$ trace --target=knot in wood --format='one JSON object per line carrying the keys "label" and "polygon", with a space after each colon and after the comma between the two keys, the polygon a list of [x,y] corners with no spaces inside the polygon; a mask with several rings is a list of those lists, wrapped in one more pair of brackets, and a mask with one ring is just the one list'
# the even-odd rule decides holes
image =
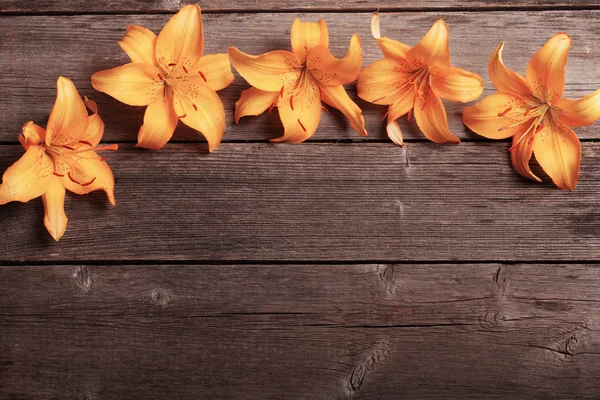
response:
{"label": "knot in wood", "polygon": [[74,275],[75,280],[77,285],[86,293],[90,291],[93,286],[94,282],[93,278],[87,268],[81,265],[76,271]]}
{"label": "knot in wood", "polygon": [[166,306],[168,303],[170,299],[170,295],[169,295],[168,291],[158,288],[160,289],[155,289],[153,290],[151,295],[152,301],[155,305],[160,306]]}

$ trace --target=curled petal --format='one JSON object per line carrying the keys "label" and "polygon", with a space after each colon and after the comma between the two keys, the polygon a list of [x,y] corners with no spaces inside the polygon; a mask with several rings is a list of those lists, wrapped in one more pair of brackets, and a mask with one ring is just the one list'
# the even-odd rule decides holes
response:
{"label": "curled petal", "polygon": [[576,134],[568,127],[558,122],[552,122],[547,124],[536,135],[533,144],[533,150],[536,159],[545,172],[550,176],[555,184],[562,189],[569,190],[574,190],[577,184],[581,158],[581,144]]}
{"label": "curled petal", "polygon": [[23,125],[21,134],[19,136],[19,141],[22,145],[26,151],[30,145],[38,145],[45,141],[45,129],[37,125],[33,121],[29,121]]}
{"label": "curled petal", "polygon": [[388,135],[389,138],[397,145],[401,147],[403,147],[403,138],[400,126],[399,125],[396,121],[390,121],[386,126],[386,131]]}
{"label": "curled petal", "polygon": [[85,103],[88,108],[94,113],[88,117],[88,124],[85,132],[83,136],[79,138],[80,142],[88,144],[94,147],[98,145],[103,135],[105,125],[103,121],[98,113],[98,109],[96,103],[92,101],[85,98]]}
{"label": "curled petal", "polygon": [[434,78],[432,82],[432,87],[434,91],[438,96],[451,101],[465,103],[475,100],[481,96],[484,88],[484,81],[479,75],[456,67],[451,67],[449,75],[441,75]]}
{"label": "curled petal", "polygon": [[450,68],[449,35],[449,31],[448,27],[444,21],[440,19],[432,26],[428,32],[418,44],[410,49],[406,54],[406,58],[409,63],[415,66],[428,66],[432,75],[442,74],[446,74]]}
{"label": "curled petal", "polygon": [[45,140],[48,145],[58,145],[69,144],[81,137],[85,132],[88,122],[88,114],[85,105],[71,80],[60,76],[57,81],[57,97],[48,121]]}
{"label": "curled petal", "polygon": [[562,97],[564,91],[565,79],[565,72],[571,41],[570,36],[565,33],[559,33],[550,39],[532,58],[528,64],[527,69],[526,77],[528,84],[535,96],[544,101],[550,103]]}
{"label": "curled petal", "polygon": [[134,106],[146,106],[163,95],[164,91],[164,84],[161,79],[161,73],[160,69],[152,65],[141,63],[132,63],[110,69],[97,72],[92,76],[92,85],[97,90],[105,93],[126,104]]}
{"label": "curled petal", "polygon": [[258,56],[248,55],[231,46],[228,51],[229,59],[240,75],[251,85],[261,90],[274,92],[278,92],[283,88],[293,86],[300,76],[302,65],[297,56],[290,52],[286,51],[274,51]]}
{"label": "curled petal", "polygon": [[473,106],[464,108],[462,117],[464,124],[477,134],[492,139],[502,139],[510,137],[522,131],[524,124],[528,127],[533,123],[533,119],[526,115],[528,109],[526,104],[519,96],[509,93],[494,93]]}
{"label": "curled petal", "polygon": [[56,241],[60,240],[66,230],[68,219],[65,213],[64,207],[65,193],[65,189],[56,178],[53,183],[49,186],[47,191],[42,196],[45,209],[44,224],[47,230]]}
{"label": "curled petal", "polygon": [[416,122],[423,133],[428,139],[438,143],[459,143],[460,139],[452,134],[449,130],[446,113],[442,100],[429,88],[425,88],[424,92],[417,96],[417,100],[415,104],[414,110]]}
{"label": "curled petal", "polygon": [[533,141],[528,137],[522,137],[529,132],[530,125],[521,125],[513,137],[512,146],[510,150],[512,163],[516,171],[521,175],[526,178],[541,182],[543,181],[531,171],[529,164],[533,151]]}
{"label": "curled petal", "polygon": [[297,143],[305,141],[313,135],[317,128],[320,121],[321,111],[321,104],[318,86],[312,79],[308,79],[303,90],[296,91],[293,95],[292,100],[280,100],[277,106],[279,111],[280,118],[284,126],[284,136],[270,140],[276,142],[288,142]]}
{"label": "curled petal", "polygon": [[303,22],[298,18],[296,18],[293,23],[291,31],[291,38],[292,50],[301,60],[305,60],[307,55],[310,50],[317,46],[323,46],[327,48],[329,43],[329,39],[328,30],[325,21],[321,19],[317,22]]}
{"label": "curled petal", "polygon": [[184,7],[170,19],[159,34],[156,43],[156,60],[164,59],[166,64],[173,64],[182,65],[189,68],[196,64],[202,55],[204,46],[203,29],[201,13],[201,8],[196,4],[192,4]]}
{"label": "curled petal", "polygon": [[492,82],[496,89],[500,92],[506,92],[516,94],[521,96],[532,95],[531,91],[524,77],[521,75],[511,70],[504,65],[502,58],[502,52],[504,45],[503,41],[495,50],[490,59],[488,66],[489,75]]}
{"label": "curled petal", "polygon": [[204,136],[208,143],[208,148],[211,152],[219,146],[224,133],[226,124],[224,108],[220,98],[215,91],[208,86],[197,81],[191,81],[183,82],[178,85],[174,97],[175,112],[181,121],[188,126],[198,131]]}
{"label": "curled petal", "polygon": [[373,36],[377,41],[383,53],[385,58],[396,58],[405,61],[406,54],[411,47],[407,45],[398,41],[393,40],[386,37],[381,37],[380,31],[379,20],[379,14],[374,12],[372,16],[371,27],[371,31]]}
{"label": "curled petal", "polygon": [[249,88],[249,89],[242,91],[240,98],[235,104],[235,123],[237,124],[242,117],[247,116],[256,116],[261,114],[268,109],[276,104],[280,96],[280,92],[270,92],[264,91],[254,88]]}
{"label": "curled petal", "polygon": [[562,98],[555,102],[555,105],[560,109],[559,118],[562,123],[568,126],[586,126],[595,122],[600,116],[600,89],[578,100],[570,100]]}
{"label": "curled petal", "polygon": [[339,110],[350,120],[352,128],[362,136],[367,136],[367,132],[364,125],[364,118],[361,109],[350,98],[347,94],[343,86],[325,86],[322,88],[323,100],[325,103]]}
{"label": "curled petal", "polygon": [[65,176],[59,178],[64,187],[74,193],[82,195],[98,190],[103,190],[106,194],[111,204],[115,206],[114,187],[114,178],[109,166],[99,155],[94,152],[90,151],[77,155],[61,157],[57,162],[57,168],[60,174]]}
{"label": "curled petal", "polygon": [[362,52],[360,39],[356,34],[351,38],[350,47],[345,57],[341,59],[334,58],[325,46],[318,46],[314,48],[309,52],[307,60],[307,68],[317,80],[324,85],[335,86],[346,84],[355,80],[358,76],[360,72],[362,61]]}
{"label": "curled petal", "polygon": [[178,123],[179,119],[174,109],[173,98],[170,94],[161,98],[150,104],[147,108],[144,115],[144,122],[138,133],[138,140],[137,147],[153,149],[160,149],[170,140]]}
{"label": "curled petal", "polygon": [[53,164],[50,158],[45,152],[43,147],[35,145],[30,145],[24,155],[5,171],[0,188],[0,205],[13,201],[27,202],[40,196],[47,190],[54,180],[53,169]]}
{"label": "curled petal", "polygon": [[127,29],[125,34],[122,39],[118,42],[119,46],[125,51],[130,58],[132,62],[142,62],[158,66],[155,55],[155,50],[157,38],[156,34],[144,27],[136,25],[130,25]]}
{"label": "curled petal", "polygon": [[228,86],[234,80],[234,76],[231,70],[229,59],[227,54],[221,53],[222,54],[204,55],[193,68],[191,73],[201,76],[209,87],[215,91],[221,90]]}
{"label": "curled petal", "polygon": [[357,85],[358,96],[366,101],[377,104],[393,104],[403,95],[405,91],[409,90],[406,72],[407,65],[395,59],[387,58],[373,63],[360,72]]}

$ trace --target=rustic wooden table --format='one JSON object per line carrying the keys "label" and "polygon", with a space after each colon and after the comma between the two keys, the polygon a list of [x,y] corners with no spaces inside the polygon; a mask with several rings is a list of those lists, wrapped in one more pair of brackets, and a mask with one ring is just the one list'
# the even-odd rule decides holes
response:
{"label": "rustic wooden table", "polygon": [[[128,59],[116,44],[129,24],[141,24],[157,32],[183,1],[0,0],[0,172],[23,154],[17,140],[21,125],[31,119],[44,125],[54,101],[57,76],[71,77],[82,94],[97,101],[106,124],[105,142],[120,144],[120,151],[106,156],[115,173],[117,206],[112,208],[101,193],[67,197],[68,231],[60,243],[54,243],[42,225],[42,200],[0,206],[0,399],[230,399],[571,398],[596,398],[600,393],[600,142],[600,124],[577,129],[584,150],[579,184],[575,192],[563,192],[548,182],[539,185],[520,178],[509,163],[508,142],[489,142],[462,127],[459,104],[446,103],[452,130],[464,141],[459,145],[438,145],[425,141],[414,122],[401,121],[407,145],[398,148],[386,138],[382,117],[386,109],[357,100],[365,113],[369,138],[358,137],[338,111],[324,116],[315,137],[303,145],[270,144],[267,140],[283,133],[276,112],[233,124],[233,104],[247,84],[239,77],[222,93],[229,123],[222,146],[210,155],[201,137],[180,125],[173,142],[157,152],[134,148],[144,109],[127,106],[91,89],[90,77],[95,71],[123,64]],[[444,17],[450,27],[453,64],[477,72],[486,79],[485,95],[493,91],[487,75],[487,59],[501,40],[507,41],[504,58],[510,67],[523,72],[529,57],[555,33],[566,30],[574,39],[568,67],[566,97],[578,98],[600,87],[598,32],[600,1],[528,0],[505,2],[481,0],[383,0],[379,2],[315,0],[300,3],[270,0],[212,0],[203,5],[206,52],[225,52],[230,44],[253,54],[289,47],[289,31],[294,17],[328,22],[333,54],[342,56],[353,32],[362,37],[365,66],[382,56],[370,32],[370,12],[381,6],[383,34],[414,45],[437,18]],[[356,99],[354,83],[348,91]]]}

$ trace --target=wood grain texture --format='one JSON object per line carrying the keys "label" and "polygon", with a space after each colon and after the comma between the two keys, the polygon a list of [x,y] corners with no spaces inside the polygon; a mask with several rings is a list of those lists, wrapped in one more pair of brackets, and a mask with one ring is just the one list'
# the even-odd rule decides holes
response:
{"label": "wood grain texture", "polygon": [[[97,100],[106,125],[105,140],[135,142],[143,119],[144,108],[127,106],[91,88],[90,77],[96,71],[120,65],[129,60],[115,42],[120,39],[129,24],[142,24],[158,33],[170,15],[106,15],[78,16],[0,16],[0,84],[2,91],[0,102],[0,142],[15,143],[22,125],[30,119],[44,125],[54,102],[56,77],[63,75],[72,78],[82,94]],[[568,11],[514,12],[384,13],[381,19],[382,34],[415,45],[435,21],[443,15],[451,29],[451,47],[453,64],[474,71],[486,78],[486,95],[493,92],[487,73],[487,62],[492,52],[501,41],[506,40],[504,58],[509,66],[523,73],[529,59],[546,40],[559,31],[568,31],[574,40],[567,72],[566,98],[579,98],[600,87],[600,74],[595,65],[600,54],[597,45],[599,11],[574,12]],[[258,54],[277,49],[290,49],[289,34],[292,22],[297,15],[306,20],[316,20],[322,16],[329,24],[332,52],[339,57],[345,54],[352,34],[357,32],[363,40],[364,66],[382,57],[376,42],[370,35],[370,13],[283,14],[271,13],[237,14],[212,14],[204,16],[206,53],[225,52],[229,46],[236,46],[249,53]],[[237,75],[232,85],[220,93],[227,111],[228,127],[223,140],[265,140],[280,136],[283,130],[276,111],[257,117],[245,117],[237,127],[233,123],[234,102],[248,85]],[[323,116],[314,140],[363,140],[350,127],[346,119],[337,110]],[[347,86],[350,94],[364,110],[370,140],[387,140],[382,118],[387,108],[370,104],[356,97],[355,84]],[[463,139],[484,140],[463,127],[461,118],[462,105],[446,102],[451,131]],[[406,140],[425,139],[414,122],[403,120],[401,124]],[[180,124],[173,140],[203,140],[199,135]],[[599,139],[600,132],[597,126],[576,128],[579,137],[586,139]]]}
{"label": "wood grain texture", "polygon": [[[531,183],[519,177],[510,164],[507,143],[469,143],[442,146],[431,143],[412,143],[402,148],[389,144],[255,144],[224,144],[214,153],[208,155],[204,144],[171,144],[159,152],[141,150],[125,144],[116,154],[107,154],[107,160],[115,172],[117,208],[111,207],[101,192],[82,197],[68,196],[66,208],[70,221],[66,235],[59,244],[55,244],[42,225],[43,209],[40,199],[27,204],[11,203],[0,207],[0,261],[107,260],[481,260],[600,260],[600,223],[598,210],[600,143],[584,143],[580,184],[574,192],[560,191],[546,178],[546,184]],[[19,146],[0,146],[0,170],[4,170],[23,153]]]}
{"label": "wood grain texture", "polygon": [[600,388],[600,277],[598,265],[506,264],[241,265],[192,265],[0,266],[0,397],[14,399],[111,399],[115,398],[240,399],[437,399],[524,398],[535,399],[596,398]]}
{"label": "wood grain texture", "polygon": [[[364,0],[309,0],[301,2],[288,0],[281,1],[269,0],[264,1],[248,0],[210,0],[197,2],[205,11],[213,12],[236,11],[308,10],[312,11],[325,10],[359,10],[374,11],[379,8],[387,10],[406,10],[443,9],[447,10],[460,9],[510,9],[519,8],[528,9],[551,8],[582,8],[600,6],[600,2],[596,0],[543,0],[539,1],[529,0],[516,0],[508,1],[486,0],[422,0],[418,2],[407,0],[380,0],[376,3],[369,2]],[[121,0],[117,2],[110,0],[72,0],[68,1],[52,0],[38,0],[31,2],[20,0],[0,0],[0,13],[74,13],[78,14],[87,12],[104,13],[110,12],[125,13],[142,13],[175,12],[185,5],[195,3],[193,0],[149,0],[145,1],[127,0]]]}

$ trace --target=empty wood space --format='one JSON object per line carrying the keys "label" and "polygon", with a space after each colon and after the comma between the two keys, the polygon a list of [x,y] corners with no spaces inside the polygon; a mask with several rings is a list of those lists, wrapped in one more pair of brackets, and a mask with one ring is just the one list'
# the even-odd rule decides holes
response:
{"label": "empty wood space", "polygon": [[[369,137],[359,137],[339,111],[323,114],[318,131],[307,143],[296,145],[268,143],[284,132],[276,112],[233,123],[234,102],[248,85],[238,74],[232,85],[219,93],[226,108],[228,125],[222,145],[210,154],[201,136],[180,124],[172,143],[157,152],[134,148],[144,109],[127,106],[91,89],[90,76],[96,71],[124,64],[128,59],[116,43],[130,24],[141,24],[157,32],[186,1],[0,0],[0,174],[23,154],[17,138],[23,124],[31,119],[44,126],[55,99],[57,76],[71,77],[82,94],[97,101],[106,126],[104,142],[120,144],[120,151],[105,155],[116,177],[116,208],[99,192],[85,196],[67,195],[68,230],[57,244],[44,229],[42,200],[0,206],[0,399],[370,399],[532,399],[597,398],[600,385],[600,124],[574,129],[582,140],[583,155],[579,186],[572,192],[558,190],[536,165],[533,170],[546,180],[541,185],[522,179],[511,166],[507,141],[493,142],[471,133],[460,120],[462,105],[446,102],[451,130],[464,142],[458,145],[439,145],[426,141],[413,121],[400,120],[406,142],[402,149],[388,141],[382,119],[386,109],[357,99],[355,84],[346,85],[350,95],[364,111]],[[414,45],[441,16],[450,25],[452,64],[479,73],[486,81],[485,95],[494,92],[486,70],[490,54],[504,40],[504,61],[523,74],[530,56],[554,34],[564,30],[574,38],[567,70],[565,97],[579,98],[600,88],[598,33],[600,2],[555,0],[530,1],[439,0],[382,2],[314,0],[305,2],[213,0],[203,4],[206,53],[224,53],[230,45],[252,54],[290,48],[289,35],[293,18],[327,21],[334,55],[344,56],[352,33],[361,35],[365,66],[383,56],[370,33],[371,12],[381,8],[381,34]]]}

